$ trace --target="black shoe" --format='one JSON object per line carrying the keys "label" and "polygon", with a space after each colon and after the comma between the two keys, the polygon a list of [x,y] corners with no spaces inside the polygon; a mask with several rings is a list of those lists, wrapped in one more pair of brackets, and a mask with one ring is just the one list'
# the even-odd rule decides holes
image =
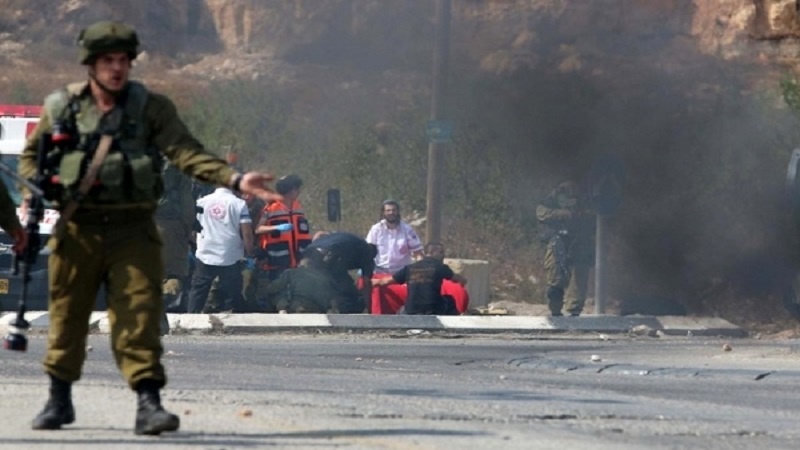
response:
{"label": "black shoe", "polygon": [[167,315],[163,314],[160,320],[159,331],[159,335],[162,336],[168,335],[170,332],[170,327]]}
{"label": "black shoe", "polygon": [[564,315],[560,312],[551,312],[550,317],[561,317]]}
{"label": "black shoe", "polygon": [[135,434],[140,435],[158,435],[162,432],[167,431],[175,431],[179,428],[180,422],[179,417],[164,410],[161,404],[159,391],[160,387],[160,383],[155,380],[143,380],[137,384],[138,400],[138,405],[135,426]]}
{"label": "black shoe", "polygon": [[581,315],[578,313],[572,313],[568,316],[573,317],[578,317]]}
{"label": "black shoe", "polygon": [[66,381],[61,380],[51,375],[50,396],[44,408],[33,420],[32,425],[32,429],[37,430],[54,430],[59,429],[64,425],[73,423],[75,420],[75,414],[73,405],[71,399],[71,383]]}

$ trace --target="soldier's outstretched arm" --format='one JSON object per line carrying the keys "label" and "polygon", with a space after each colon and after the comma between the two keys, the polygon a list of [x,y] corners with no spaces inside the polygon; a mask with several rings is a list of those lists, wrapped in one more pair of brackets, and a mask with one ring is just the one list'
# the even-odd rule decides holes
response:
{"label": "soldier's outstretched arm", "polygon": [[551,207],[541,204],[536,207],[536,215],[538,220],[543,223],[548,223],[558,221],[568,220],[572,218],[572,214],[570,210]]}
{"label": "soldier's outstretched arm", "polygon": [[257,172],[248,172],[242,175],[235,174],[230,181],[230,185],[236,190],[244,194],[249,194],[254,195],[263,200],[268,201],[280,200],[284,198],[267,187],[269,183],[275,178],[270,174]]}

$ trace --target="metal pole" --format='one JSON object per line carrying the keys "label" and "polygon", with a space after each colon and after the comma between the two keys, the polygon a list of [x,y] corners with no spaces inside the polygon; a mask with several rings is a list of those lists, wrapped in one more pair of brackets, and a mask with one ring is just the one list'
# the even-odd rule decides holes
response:
{"label": "metal pole", "polygon": [[[451,0],[436,0],[436,28],[433,70],[433,81],[431,111],[430,117],[431,121],[437,120],[442,118],[445,107],[447,78],[448,74],[449,44],[451,5]],[[429,143],[428,156],[426,225],[426,238],[428,242],[440,241],[441,233],[441,170],[442,154],[445,144],[432,141]]]}
{"label": "metal pole", "polygon": [[607,291],[606,286],[606,265],[607,233],[606,226],[607,218],[605,215],[597,214],[596,219],[596,240],[595,263],[595,314],[605,314],[605,308]]}

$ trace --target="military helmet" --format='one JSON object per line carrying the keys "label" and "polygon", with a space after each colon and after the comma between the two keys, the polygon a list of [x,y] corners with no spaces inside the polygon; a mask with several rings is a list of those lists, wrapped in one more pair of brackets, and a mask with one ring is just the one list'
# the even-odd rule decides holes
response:
{"label": "military helmet", "polygon": [[135,59],[138,52],[139,41],[135,30],[131,27],[121,22],[109,21],[101,21],[91,25],[80,32],[77,42],[80,48],[79,57],[81,64],[87,65],[93,63],[97,56],[108,53],[117,52],[123,52],[127,53],[131,60]]}
{"label": "military helmet", "polygon": [[579,197],[579,188],[576,182],[572,180],[564,180],[558,184],[556,190],[557,194],[561,194],[565,195],[569,197]]}
{"label": "military helmet", "polygon": [[290,174],[280,178],[276,183],[276,189],[280,195],[285,195],[292,191],[295,188],[299,189],[303,184],[302,180],[299,176],[294,174]]}

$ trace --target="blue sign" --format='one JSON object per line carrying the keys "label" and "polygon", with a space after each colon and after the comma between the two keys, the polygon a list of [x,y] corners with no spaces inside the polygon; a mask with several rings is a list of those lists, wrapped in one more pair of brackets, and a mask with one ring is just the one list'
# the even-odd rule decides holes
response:
{"label": "blue sign", "polygon": [[431,143],[443,144],[451,142],[453,126],[452,122],[444,120],[432,120],[427,122],[426,127],[428,137]]}

